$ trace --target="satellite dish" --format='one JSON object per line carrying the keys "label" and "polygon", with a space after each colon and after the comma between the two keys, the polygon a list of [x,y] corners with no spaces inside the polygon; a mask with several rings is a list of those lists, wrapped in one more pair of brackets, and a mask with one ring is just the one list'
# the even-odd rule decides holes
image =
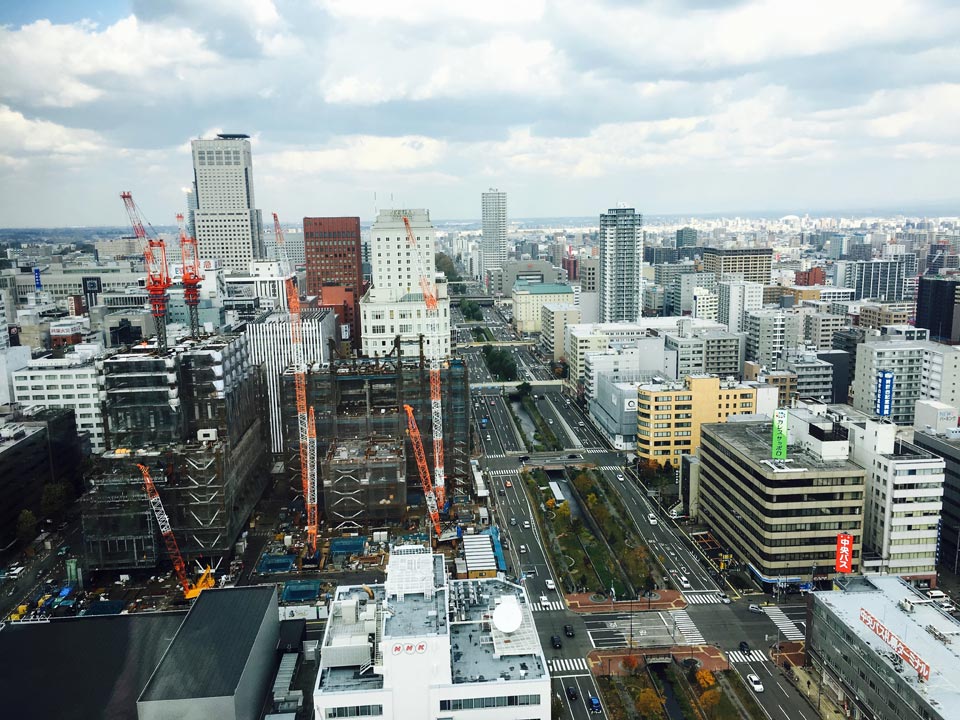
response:
{"label": "satellite dish", "polygon": [[501,601],[493,613],[493,622],[495,627],[501,632],[505,634],[510,634],[514,632],[521,626],[523,618],[522,612],[515,596],[502,596]]}

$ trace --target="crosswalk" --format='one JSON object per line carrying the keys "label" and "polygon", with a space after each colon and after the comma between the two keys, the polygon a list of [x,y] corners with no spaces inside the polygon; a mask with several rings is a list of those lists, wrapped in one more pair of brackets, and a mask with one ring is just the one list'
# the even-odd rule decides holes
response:
{"label": "crosswalk", "polygon": [[706,592],[684,592],[682,593],[685,600],[690,604],[717,604],[721,603],[721,599],[718,593],[714,591],[710,591]]}
{"label": "crosswalk", "polygon": [[[505,476],[516,475],[518,470],[512,469],[493,469],[488,471],[490,476],[499,477]],[[494,455],[489,457],[495,457]]]}
{"label": "crosswalk", "polygon": [[506,457],[506,454],[503,453],[495,454],[488,453],[483,456],[489,459],[500,459]]}
{"label": "crosswalk", "polygon": [[550,674],[555,676],[562,673],[572,673],[589,671],[589,666],[586,658],[556,658],[548,660],[548,667]]}
{"label": "crosswalk", "polygon": [[609,471],[623,473],[623,466],[615,465],[603,465],[598,467],[599,469]]}
{"label": "crosswalk", "polygon": [[686,640],[688,644],[705,644],[705,640],[693,621],[685,610],[678,610],[671,612],[676,628],[683,636]]}
{"label": "crosswalk", "polygon": [[546,603],[532,603],[531,607],[534,612],[539,612],[560,611],[565,609],[562,601],[553,601]]}
{"label": "crosswalk", "polygon": [[727,654],[730,662],[737,663],[763,662],[767,660],[767,658],[761,650],[753,650],[748,652],[736,651],[728,651]]}
{"label": "crosswalk", "polygon": [[795,641],[804,639],[805,635],[783,611],[780,607],[773,606],[769,607],[765,607],[764,611],[778,628],[786,640]]}

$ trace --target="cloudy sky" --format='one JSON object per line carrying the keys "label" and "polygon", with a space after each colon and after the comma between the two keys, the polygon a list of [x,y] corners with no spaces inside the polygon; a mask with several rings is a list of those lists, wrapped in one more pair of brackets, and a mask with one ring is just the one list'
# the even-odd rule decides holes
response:
{"label": "cloudy sky", "polygon": [[306,214],[354,214],[372,218],[375,192],[381,205],[428,206],[435,218],[478,218],[481,191],[492,185],[508,192],[511,217],[591,215],[623,201],[648,214],[915,207],[957,201],[960,135],[960,4],[950,0],[652,0],[164,0],[8,0],[0,9],[0,227],[121,224],[126,220],[117,192],[130,189],[153,224],[167,224],[184,206],[183,189],[192,180],[189,139],[222,131],[252,135],[257,205],[292,222]]}

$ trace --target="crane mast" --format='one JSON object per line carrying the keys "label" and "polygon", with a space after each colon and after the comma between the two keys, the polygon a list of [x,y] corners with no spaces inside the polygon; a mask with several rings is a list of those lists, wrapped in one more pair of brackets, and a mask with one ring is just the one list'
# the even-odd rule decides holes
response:
{"label": "crane mast", "polygon": [[[294,374],[302,487],[307,514],[307,525],[308,543],[311,554],[316,553],[316,541],[318,533],[317,476],[317,447],[314,408],[307,408],[306,391],[306,365],[303,348],[303,335],[299,295],[292,278],[287,278],[285,283],[291,330],[291,362],[294,367]],[[273,214],[278,249],[284,247],[283,235],[277,213]],[[286,255],[284,248],[283,253],[284,259]]]}
{"label": "crane mast", "polygon": [[438,501],[434,491],[420,433],[415,418],[413,408],[409,405],[404,405],[408,422],[408,432],[413,448],[428,510],[437,538],[441,536],[441,529],[439,516]]}
{"label": "crane mast", "polygon": [[199,286],[204,277],[200,273],[200,266],[197,241],[194,237],[187,235],[184,225],[184,215],[178,213],[176,217],[178,222],[182,262],[182,275],[181,279],[184,289],[184,301],[188,308],[191,333],[192,338],[198,338],[200,333],[198,309],[199,303]]}
{"label": "crane mast", "polygon": [[187,599],[191,599],[197,596],[202,590],[214,585],[209,566],[196,586],[192,586],[187,576],[186,567],[181,554],[167,515],[149,470],[146,466],[139,464],[137,466],[142,474],[151,508],[156,518],[165,543],[167,552],[173,566],[175,573]]}
{"label": "crane mast", "polygon": [[167,349],[166,319],[168,295],[166,290],[172,285],[167,264],[165,243],[160,237],[149,236],[145,228],[140,211],[134,201],[130,192],[124,191],[121,195],[135,235],[144,245],[144,253],[146,277],[146,283],[151,309],[156,325],[158,351],[163,352]]}
{"label": "crane mast", "polygon": [[446,507],[445,469],[443,441],[442,394],[441,379],[442,353],[439,329],[440,325],[437,296],[432,282],[427,276],[422,257],[408,217],[404,216],[403,221],[409,245],[416,259],[419,272],[419,283],[426,307],[426,318],[431,332],[427,352],[429,367],[433,447],[434,471],[433,487],[436,493],[436,501],[442,510]]}

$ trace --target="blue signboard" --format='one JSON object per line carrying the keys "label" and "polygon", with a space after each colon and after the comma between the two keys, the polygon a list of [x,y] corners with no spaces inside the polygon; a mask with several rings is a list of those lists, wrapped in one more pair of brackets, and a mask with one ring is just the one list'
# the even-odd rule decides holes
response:
{"label": "blue signboard", "polygon": [[876,384],[875,414],[882,417],[886,417],[892,414],[892,395],[895,377],[893,372],[889,371],[883,371],[878,374]]}
{"label": "blue signboard", "polygon": [[35,285],[35,289],[40,290],[42,289],[41,272],[39,268],[35,268],[33,272],[34,274]]}

